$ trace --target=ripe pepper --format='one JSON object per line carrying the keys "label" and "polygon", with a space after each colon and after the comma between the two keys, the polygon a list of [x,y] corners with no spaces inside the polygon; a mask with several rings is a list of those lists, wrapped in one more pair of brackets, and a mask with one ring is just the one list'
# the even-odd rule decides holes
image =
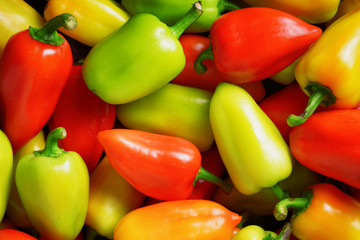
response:
{"label": "ripe pepper", "polygon": [[248,4],[253,7],[267,7],[277,9],[291,14],[307,22],[314,24],[324,23],[328,21],[334,17],[338,9],[341,0],[318,0],[315,5],[314,2],[310,0],[295,1],[283,0],[243,0]]}
{"label": "ripe pepper", "polygon": [[57,144],[57,140],[66,137],[66,133],[65,129],[60,127],[51,131],[47,137],[46,142],[46,147],[42,150],[36,151],[21,158],[17,166],[15,177],[16,184],[21,201],[29,218],[35,229],[38,233],[46,238],[68,240],[75,239],[82,229],[84,224],[88,205],[89,189],[89,175],[85,164],[80,155],[75,152],[60,149]]}
{"label": "ripe pepper", "polygon": [[200,74],[207,70],[201,62],[209,58],[214,60],[215,66],[219,72],[221,77],[232,83],[243,83],[261,80],[269,77],[279,72],[291,64],[306,52],[310,45],[320,37],[322,31],[319,27],[309,24],[294,16],[284,12],[275,9],[260,7],[250,7],[229,12],[219,17],[213,24],[210,30],[210,34],[211,46],[200,54],[195,62],[195,70]]}
{"label": "ripe pepper", "polygon": [[36,10],[32,8],[29,4],[22,0],[0,0],[0,31],[1,35],[0,40],[0,57],[7,42],[10,37],[18,32],[25,30],[29,28],[29,26],[37,27],[41,27],[45,24],[45,20]]}
{"label": "ripe pepper", "polygon": [[360,134],[360,111],[357,109],[341,110],[333,110],[316,113],[303,124],[294,128],[290,133],[289,140],[291,150],[297,160],[305,166],[321,174],[331,178],[336,179],[349,185],[355,187],[360,188],[360,177],[359,173],[360,169],[359,163],[360,153],[358,138],[358,134]]}
{"label": "ripe pepper", "polygon": [[155,92],[135,101],[125,104],[117,105],[116,115],[118,120],[127,128],[180,137],[192,142],[201,152],[208,150],[214,142],[214,138],[210,124],[209,113],[210,102],[212,95],[210,92],[200,89],[169,83],[164,86]]}
{"label": "ripe pepper", "polygon": [[[254,216],[268,216],[272,215],[273,210],[275,206],[279,201],[279,197],[275,195],[271,189],[266,188],[255,194],[249,195],[245,195],[239,192],[234,189],[231,193],[227,195],[217,189],[211,199],[212,200],[219,203],[230,210],[239,213],[246,212]],[[305,188],[315,184],[323,181],[323,177],[319,174],[302,165],[297,161],[295,161],[293,170],[291,174],[288,178],[284,180],[279,182],[279,184],[283,190],[287,192],[292,197],[300,197]],[[231,179],[227,178],[225,180],[231,183]]]}
{"label": "ripe pepper", "polygon": [[337,11],[334,17],[327,21],[325,27],[328,27],[334,22],[346,14],[360,7],[360,1],[356,0],[341,0]]}
{"label": "ripe pepper", "polygon": [[289,209],[294,209],[291,220],[291,223],[294,236],[300,239],[309,240],[314,239],[358,239],[360,234],[360,229],[357,223],[360,223],[360,202],[349,195],[344,193],[340,189],[329,183],[319,183],[308,188],[303,194],[301,198],[284,199],[277,204],[274,210],[274,215],[276,219],[281,220],[285,219]]}
{"label": "ripe pepper", "polygon": [[62,13],[69,13],[75,16],[79,23],[77,28],[72,31],[69,31],[63,28],[59,29],[63,33],[80,42],[89,46],[93,47],[111,33],[122,26],[131,17],[127,12],[123,10],[121,5],[115,1],[109,0],[49,0],[46,5],[44,12],[45,19],[48,20]]}
{"label": "ripe pepper", "polygon": [[93,48],[86,57],[83,66],[83,75],[88,88],[106,102],[113,104],[122,104],[139,99],[157,90],[172,80],[175,76],[181,72],[185,64],[185,57],[181,45],[178,40],[183,31],[202,14],[201,2],[196,2],[188,13],[175,24],[169,27],[153,15],[144,13],[135,15],[120,28],[112,33],[109,37],[102,41]]}
{"label": "ripe pepper", "polygon": [[67,132],[67,138],[59,140],[59,147],[76,152],[82,157],[86,164],[90,173],[92,172],[100,160],[103,149],[101,145],[97,140],[97,134],[99,131],[113,128],[115,120],[116,109],[115,105],[108,104],[103,101],[96,95],[88,89],[84,82],[82,75],[82,65],[74,65],[72,69],[68,80],[61,94],[55,109],[48,123],[50,130],[54,129],[61,126],[65,128]]}
{"label": "ripe pepper", "polygon": [[13,153],[12,148],[10,142],[8,138],[4,133],[4,132],[0,130],[0,153],[1,151],[0,158],[0,197],[0,222],[1,222],[4,216],[6,210],[9,197],[11,189],[11,186],[13,174]]}
{"label": "ripe pepper", "polygon": [[14,171],[13,177],[12,186],[7,207],[6,212],[6,216],[18,227],[24,228],[33,226],[32,225],[21,202],[17,189],[15,182],[15,171],[18,163],[21,158],[26,155],[38,150],[44,149],[45,145],[45,139],[43,130],[41,130],[35,137],[28,142],[18,151],[14,155]]}
{"label": "ripe pepper", "polygon": [[[172,25],[186,13],[194,0],[174,0],[170,1],[158,0],[123,0],[122,4],[127,11],[133,15],[141,13],[148,13],[152,14],[156,16],[163,22],[168,25]],[[208,32],[213,22],[224,12],[231,11],[239,8],[237,5],[228,0],[203,0],[202,2],[204,13],[192,24],[184,31],[190,33],[199,33]]]}
{"label": "ripe pepper", "polygon": [[[193,240],[226,240],[230,239],[237,224],[239,224],[242,218],[237,214],[230,211],[218,204],[209,200],[180,200],[164,202],[139,208],[129,213],[122,218],[117,225],[114,231],[114,240],[122,240],[120,239],[133,240],[145,239],[150,240],[178,240],[182,239]],[[141,225],[141,231],[138,230]]]}
{"label": "ripe pepper", "polygon": [[24,144],[34,137],[46,124],[55,108],[58,99],[71,71],[73,59],[71,49],[68,43],[56,30],[61,26],[71,29],[76,28],[76,20],[71,14],[62,14],[47,22],[42,28],[38,29],[31,27],[27,30],[18,33],[12,36],[7,43],[0,61],[0,112],[1,128],[7,135],[12,145],[14,153],[18,151]]}
{"label": "ripe pepper", "polygon": [[4,229],[0,229],[0,239],[5,240],[37,240],[34,237],[26,233],[19,230],[6,228]]}
{"label": "ripe pepper", "polygon": [[236,85],[229,83],[220,83],[214,94],[210,104],[210,119],[216,143],[224,163],[235,188],[240,192],[247,195],[255,194],[265,188],[270,188],[277,185],[278,182],[287,178],[291,174],[293,158],[289,148],[275,125],[260,108],[250,95],[242,88]]}
{"label": "ripe pepper", "polygon": [[90,187],[88,209],[85,224],[95,230],[99,234],[112,240],[114,228],[121,218],[131,211],[141,206],[145,199],[145,196],[130,185],[111,165],[107,157],[104,157],[94,171],[90,176]]}
{"label": "ripe pepper", "polygon": [[358,84],[358,78],[360,75],[360,50],[358,42],[360,35],[360,27],[357,23],[360,19],[360,8],[348,14],[325,30],[321,37],[316,41],[302,57],[297,64],[295,71],[295,77],[300,86],[307,95],[310,96],[308,105],[305,110],[301,115],[290,115],[287,122],[291,126],[296,126],[305,122],[312,114],[318,106],[320,104],[331,109],[345,109],[354,108],[360,101],[360,84]]}
{"label": "ripe pepper", "polygon": [[[210,45],[210,40],[208,37],[198,34],[183,34],[179,39],[185,54],[186,59],[186,63],[184,69],[171,81],[174,83],[187,86],[194,87],[214,92],[219,82],[226,81],[221,78],[218,72],[215,67],[213,60],[209,59],[206,60],[202,63],[207,67],[207,71],[203,74],[196,74],[194,67],[194,63],[197,57],[203,50],[207,49]],[[239,85],[249,92],[256,102],[260,102],[265,96],[265,90],[264,85],[262,81],[257,81],[255,82],[240,84]]]}
{"label": "ripe pepper", "polygon": [[231,191],[231,186],[215,175],[207,171],[201,167],[201,154],[194,144],[182,138],[137,130],[127,129],[112,129],[98,132],[98,139],[103,146],[106,154],[111,164],[117,171],[121,175],[133,186],[138,190],[148,196],[161,200],[179,200],[188,198],[193,191],[194,183],[199,179],[204,179],[210,181],[223,187],[226,192]]}

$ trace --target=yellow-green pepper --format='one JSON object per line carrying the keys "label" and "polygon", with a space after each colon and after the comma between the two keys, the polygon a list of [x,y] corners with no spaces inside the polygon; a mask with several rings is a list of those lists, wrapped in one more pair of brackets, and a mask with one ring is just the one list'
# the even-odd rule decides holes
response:
{"label": "yellow-green pepper", "polygon": [[297,63],[299,59],[295,61],[286,68],[274,75],[269,78],[280,84],[287,85],[289,85],[295,81],[296,81],[295,76],[295,68]]}
{"label": "yellow-green pepper", "polygon": [[[13,224],[19,227],[31,227],[32,225],[30,221],[20,200],[18,192],[16,186],[14,178],[13,178],[11,191],[7,208],[6,213],[7,217],[10,219]],[[38,150],[44,149],[45,145],[45,139],[43,130],[41,130],[35,137],[28,142],[18,151],[14,155],[14,176],[15,178],[15,170],[20,159],[24,156]]]}
{"label": "yellow-green pepper", "polygon": [[40,27],[44,25],[45,21],[43,17],[33,8],[29,4],[22,0],[0,0],[0,57],[3,50],[9,38],[16,33],[29,28],[29,26],[36,27]]}
{"label": "yellow-green pepper", "polygon": [[90,178],[90,188],[88,208],[85,224],[93,228],[97,233],[110,239],[113,239],[113,232],[117,224],[121,218],[131,211],[141,206],[145,199],[145,196],[133,187],[112,167],[107,157],[104,157],[91,175]]}
{"label": "yellow-green pepper", "polygon": [[69,13],[75,16],[78,22],[77,28],[71,31],[61,28],[59,30],[67,35],[80,42],[89,46],[94,46],[111,33],[122,26],[131,17],[122,7],[119,3],[111,0],[49,0],[44,11],[44,16],[46,20],[48,20],[63,13]]}
{"label": "yellow-green pepper", "polygon": [[233,240],[264,240],[266,236],[266,238],[267,240],[271,240],[276,238],[277,236],[277,234],[271,231],[264,230],[263,228],[257,225],[249,225],[241,229],[230,239]]}
{"label": "yellow-green pepper", "polygon": [[360,7],[360,1],[358,0],[342,0],[339,5],[338,10],[333,18],[327,22],[326,23],[326,27],[327,27],[334,22],[346,14]]}
{"label": "yellow-green pepper", "polygon": [[236,85],[224,82],[219,84],[215,91],[210,104],[210,120],[217,146],[225,166],[236,189],[243,194],[250,195],[259,192],[264,188],[270,188],[275,187],[280,181],[289,177],[292,171],[293,158],[288,146],[277,128],[267,115],[265,114],[254,100],[244,89]]}

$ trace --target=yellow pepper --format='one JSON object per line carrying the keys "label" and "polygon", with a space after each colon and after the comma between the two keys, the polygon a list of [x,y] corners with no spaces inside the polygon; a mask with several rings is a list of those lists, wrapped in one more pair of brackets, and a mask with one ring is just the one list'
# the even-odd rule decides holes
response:
{"label": "yellow pepper", "polygon": [[339,4],[341,0],[315,0],[317,1],[309,0],[243,0],[248,4],[253,7],[267,7],[277,9],[282,11],[287,12],[309,23],[315,24],[327,22],[334,17],[338,9]]}
{"label": "yellow pepper", "polygon": [[44,11],[44,16],[46,20],[48,20],[56,16],[66,12],[75,16],[78,22],[78,26],[75,30],[69,31],[63,28],[59,28],[60,31],[78,41],[89,46],[94,46],[108,35],[123,25],[130,17],[128,13],[122,9],[122,6],[114,1],[110,0],[49,0]]}
{"label": "yellow pepper", "polygon": [[289,85],[295,81],[295,68],[297,63],[299,59],[295,61],[286,68],[274,75],[269,78],[280,84],[287,85]]}
{"label": "yellow pepper", "polygon": [[23,0],[0,0],[0,57],[3,50],[9,38],[16,33],[29,28],[29,26],[36,27],[40,27],[44,25],[45,21],[43,17],[33,8]]}
{"label": "yellow pepper", "polygon": [[45,145],[45,139],[44,134],[42,129],[36,136],[27,143],[18,151],[14,155],[14,175],[12,183],[12,186],[8,203],[7,207],[6,214],[13,224],[19,227],[31,227],[32,225],[29,219],[21,202],[15,183],[15,170],[17,165],[19,161],[22,157],[35,151],[44,149]]}
{"label": "yellow pepper", "polygon": [[263,228],[257,225],[249,225],[243,228],[234,235],[231,240],[265,240],[263,239],[270,240],[274,240],[277,236],[277,234],[271,231],[264,230]]}
{"label": "yellow pepper", "polygon": [[343,0],[341,1],[335,16],[329,21],[326,23],[326,27],[327,27],[331,24],[337,20],[341,17],[350,12],[360,7],[360,1],[358,0]]}
{"label": "yellow pepper", "polygon": [[113,232],[117,223],[118,223],[121,218],[131,211],[141,206],[145,199],[145,195],[139,192],[128,183],[111,165],[107,157],[104,157],[91,175],[90,178],[90,188],[88,208],[86,219],[85,221],[86,225],[91,226],[97,233],[110,239],[113,239]]}
{"label": "yellow pepper", "polygon": [[289,126],[296,126],[301,124],[309,118],[315,110],[319,104],[326,106],[333,109],[350,109],[356,107],[360,100],[360,86],[359,82],[360,72],[360,9],[356,9],[334,23],[324,31],[322,35],[309,49],[301,58],[295,68],[295,77],[300,86],[306,94],[310,97],[308,105],[305,110],[300,116],[290,115],[287,120]]}

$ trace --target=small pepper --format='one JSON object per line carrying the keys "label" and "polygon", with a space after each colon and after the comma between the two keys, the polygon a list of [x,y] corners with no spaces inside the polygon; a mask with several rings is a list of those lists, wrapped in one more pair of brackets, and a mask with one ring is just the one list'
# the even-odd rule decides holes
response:
{"label": "small pepper", "polygon": [[89,191],[89,176],[86,165],[80,155],[75,152],[60,149],[57,144],[57,140],[66,137],[66,132],[64,128],[59,127],[51,131],[47,137],[45,148],[22,157],[18,163],[15,175],[15,181],[21,201],[28,216],[36,231],[45,238],[54,239],[70,240],[75,239],[82,229],[84,225],[88,205]]}
{"label": "small pepper", "polygon": [[[137,240],[141,239],[152,240],[181,240],[185,239],[190,240],[228,240],[232,238],[234,228],[239,224],[242,218],[239,215],[228,210],[219,204],[208,200],[180,200],[178,201],[169,201],[143,207],[135,210],[129,213],[122,218],[117,225],[114,231],[114,240]],[[138,230],[141,225],[141,231]]]}
{"label": "small pepper", "polygon": [[114,31],[123,26],[130,16],[127,12],[123,10],[121,5],[115,1],[109,0],[48,0],[44,12],[45,19],[48,20],[63,13],[69,13],[75,16],[79,23],[77,28],[71,31],[61,27],[59,30],[68,36],[82,43],[92,47],[94,46]]}
{"label": "small pepper", "polygon": [[230,177],[233,182],[236,189],[243,194],[250,195],[259,192],[264,188],[276,187],[278,182],[289,177],[292,171],[293,158],[289,148],[277,128],[267,115],[265,114],[254,100],[244,89],[236,85],[229,83],[220,83],[213,96],[210,105],[210,120],[214,135],[219,151]]}
{"label": "small pepper", "polygon": [[283,228],[279,235],[274,232],[265,230],[261,227],[257,225],[249,225],[239,230],[231,239],[232,240],[287,240],[289,237],[291,233],[291,226],[288,222]]}
{"label": "small pepper", "polygon": [[201,2],[195,2],[186,15],[170,27],[169,27],[155,16],[147,13],[138,14],[130,18],[122,27],[115,31],[107,38],[92,49],[86,57],[83,66],[83,75],[88,88],[106,102],[113,104],[124,104],[141,98],[157,90],[172,80],[175,76],[181,72],[185,65],[185,57],[180,43],[178,39],[185,29],[199,17],[202,13]]}
{"label": "small pepper", "polygon": [[[171,26],[187,12],[189,8],[194,2],[194,0],[173,0],[169,1],[159,0],[122,0],[122,4],[127,11],[133,15],[141,13],[149,13],[157,16],[160,20],[166,24]],[[213,22],[224,12],[231,11],[239,8],[237,5],[228,0],[201,0],[204,12],[198,19],[185,30],[185,32],[190,33],[197,33],[208,32]]]}
{"label": "small pepper", "polygon": [[274,217],[278,220],[284,220],[287,216],[289,209],[294,209],[291,219],[292,231],[295,237],[304,240],[333,239],[358,239],[360,235],[360,229],[357,223],[360,223],[360,202],[349,195],[344,193],[340,189],[329,183],[320,183],[312,186],[305,190],[302,198],[296,198],[284,199],[277,204],[274,210]]}
{"label": "small pepper", "polygon": [[276,82],[280,84],[286,85],[290,85],[292,83],[296,81],[295,76],[295,68],[297,63],[299,59],[298,59],[292,63],[287,67],[281,71],[274,75],[269,77],[271,79]]}
{"label": "small pepper", "polygon": [[357,23],[360,19],[360,8],[349,13],[326,29],[322,35],[309,49],[301,58],[296,66],[295,73],[295,77],[301,88],[310,98],[307,106],[301,115],[290,115],[287,121],[289,125],[293,127],[304,123],[313,113],[320,103],[330,109],[347,109],[354,108],[360,101],[360,84],[358,84],[358,79],[360,75],[360,45],[358,42],[360,35],[360,27]]}
{"label": "small pepper", "polygon": [[117,171],[121,175],[133,186],[145,195],[161,200],[180,200],[188,198],[192,192],[194,187],[194,183],[199,179],[204,179],[210,181],[223,187],[226,192],[231,192],[231,186],[215,175],[207,171],[201,167],[201,154],[194,144],[185,139],[173,136],[152,133],[138,130],[128,129],[112,129],[98,132],[98,139],[103,146],[106,154],[111,164]]}

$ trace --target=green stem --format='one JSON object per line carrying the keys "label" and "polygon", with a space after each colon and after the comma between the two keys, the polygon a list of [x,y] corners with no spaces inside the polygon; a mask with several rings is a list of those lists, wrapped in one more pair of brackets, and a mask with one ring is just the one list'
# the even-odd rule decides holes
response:
{"label": "green stem", "polygon": [[34,155],[38,157],[38,156],[53,157],[57,157],[65,152],[64,150],[58,147],[58,139],[64,139],[66,136],[66,131],[63,127],[59,127],[54,129],[48,134],[46,141],[45,148],[42,150],[34,151]]}
{"label": "green stem", "polygon": [[195,186],[195,182],[199,179],[202,179],[210,182],[217,185],[218,186],[222,187],[225,193],[228,194],[232,191],[232,185],[228,183],[222,179],[206,170],[202,167],[201,166],[196,177],[194,180],[194,184]]}
{"label": "green stem", "polygon": [[179,38],[187,28],[201,16],[203,12],[201,1],[198,1],[194,3],[192,7],[180,20],[176,22],[173,26],[169,27],[170,30],[174,36],[174,37]]}
{"label": "green stem", "polygon": [[290,198],[290,197],[289,193],[285,192],[282,187],[281,187],[279,183],[278,183],[272,187],[271,188],[272,192],[276,195],[276,197],[282,200],[283,199]]}
{"label": "green stem", "polygon": [[336,99],[331,90],[328,88],[318,83],[310,83],[304,88],[309,92],[310,96],[309,101],[307,106],[302,114],[298,116],[293,114],[288,117],[287,119],[287,123],[290,127],[294,127],[300,125],[306,121],[314,112],[319,105],[321,103],[325,105],[327,107],[335,103]]}
{"label": "green stem", "polygon": [[226,11],[227,12],[240,9],[240,6],[236,4],[229,0],[222,0],[224,1],[220,1],[219,4],[223,4],[221,5],[223,6],[218,8],[221,9],[221,13]]}
{"label": "green stem", "polygon": [[47,44],[59,46],[60,45],[64,42],[64,40],[57,32],[57,30],[61,27],[62,27],[68,30],[72,30],[76,28],[77,26],[77,22],[76,18],[72,15],[68,13],[63,13],[49,20],[44,26],[40,28],[36,28],[30,27],[29,30],[30,35],[31,35],[34,39]]}
{"label": "green stem", "polygon": [[312,190],[308,190],[304,191],[301,198],[290,198],[284,199],[277,203],[274,209],[273,216],[279,221],[285,220],[288,214],[288,210],[291,209],[295,210],[292,217],[294,217],[304,211],[308,208],[312,200]]}
{"label": "green stem", "polygon": [[207,70],[207,68],[202,62],[208,59],[214,60],[214,58],[212,50],[212,46],[210,43],[210,46],[206,49],[200,53],[194,62],[194,69],[196,73],[200,74],[204,74]]}
{"label": "green stem", "polygon": [[288,240],[290,236],[292,230],[291,225],[290,223],[286,223],[283,228],[282,230],[279,234],[274,240]]}

